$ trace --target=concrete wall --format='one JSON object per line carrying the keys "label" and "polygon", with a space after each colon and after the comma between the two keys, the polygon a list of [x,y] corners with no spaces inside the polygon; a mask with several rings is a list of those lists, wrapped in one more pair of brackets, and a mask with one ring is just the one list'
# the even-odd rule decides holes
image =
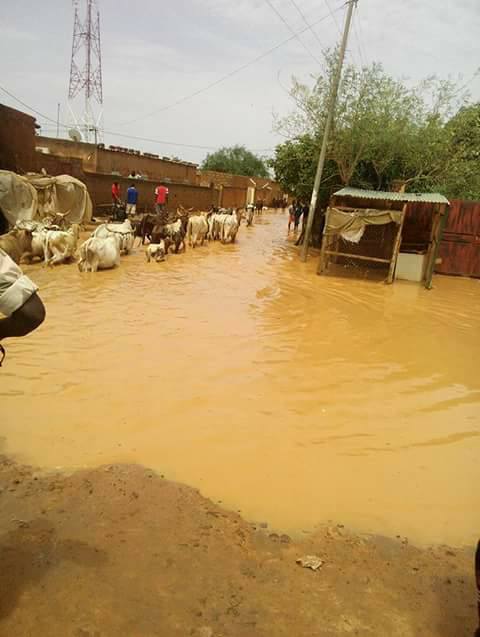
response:
{"label": "concrete wall", "polygon": [[0,104],[0,169],[13,171],[19,173],[25,173],[34,170],[35,160],[35,118],[17,110]]}

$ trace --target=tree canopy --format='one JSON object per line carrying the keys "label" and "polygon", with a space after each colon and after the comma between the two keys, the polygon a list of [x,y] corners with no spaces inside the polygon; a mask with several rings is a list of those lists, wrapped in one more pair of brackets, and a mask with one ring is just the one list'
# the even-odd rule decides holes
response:
{"label": "tree canopy", "polygon": [[[480,104],[465,106],[466,99],[454,82],[429,78],[413,88],[389,76],[379,63],[359,68],[349,64],[344,68],[321,188],[320,199],[325,201],[333,189],[345,185],[374,189],[390,189],[394,182],[402,180],[408,190],[437,190],[449,197],[480,198],[479,156],[480,152]],[[277,147],[271,164],[277,179],[287,191],[298,197],[307,198],[311,193],[328,104],[333,71],[336,61],[336,53],[326,52],[324,69],[311,87],[293,80],[291,95],[297,104],[294,112],[276,121],[276,129],[290,139]]]}
{"label": "tree canopy", "polygon": [[269,178],[269,172],[266,162],[261,158],[249,151],[243,146],[236,145],[232,147],[224,147],[214,152],[207,155],[201,166],[202,169],[223,172],[251,177],[258,177]]}

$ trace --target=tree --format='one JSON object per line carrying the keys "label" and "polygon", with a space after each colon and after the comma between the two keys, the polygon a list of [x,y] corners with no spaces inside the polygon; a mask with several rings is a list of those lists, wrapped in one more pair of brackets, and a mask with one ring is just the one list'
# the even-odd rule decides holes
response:
{"label": "tree", "polygon": [[248,150],[243,146],[225,147],[221,148],[217,151],[208,154],[200,167],[204,170],[209,170],[253,177],[259,177],[266,178],[270,177],[268,169],[264,160]]}
{"label": "tree", "polygon": [[[315,137],[305,134],[296,139],[291,140],[277,146],[275,150],[275,156],[270,162],[271,167],[274,168],[276,180],[280,182],[285,192],[289,193],[296,199],[308,201],[310,197],[316,170],[316,164],[321,144],[320,137]],[[331,159],[326,161],[319,199],[321,203],[326,203],[333,189],[338,186],[338,173],[334,163]]]}
{"label": "tree", "polygon": [[[389,189],[394,181],[402,180],[411,191],[426,188],[439,190],[449,196],[467,196],[477,191],[477,180],[469,153],[479,149],[478,138],[467,147],[473,129],[479,123],[479,111],[472,107],[461,110],[452,118],[458,103],[465,102],[465,97],[453,82],[431,77],[414,87],[407,87],[404,83],[389,76],[379,63],[359,68],[349,65],[345,66],[339,91],[334,123],[327,152],[327,172],[323,181],[324,198],[330,184],[349,185],[375,189]],[[303,197],[308,196],[312,189],[320,139],[323,132],[336,56],[336,52],[326,52],[324,68],[312,87],[300,83],[294,79],[291,92],[296,104],[295,112],[276,121],[276,129],[291,139],[278,146],[271,164],[280,183],[292,193],[301,192]]]}

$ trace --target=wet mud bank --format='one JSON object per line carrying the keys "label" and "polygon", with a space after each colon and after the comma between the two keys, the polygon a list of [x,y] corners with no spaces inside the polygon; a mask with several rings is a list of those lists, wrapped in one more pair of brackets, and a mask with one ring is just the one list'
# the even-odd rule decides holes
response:
{"label": "wet mud bank", "polygon": [[[403,537],[391,538],[353,534],[339,523],[322,527],[298,542],[261,522],[254,525],[202,496],[196,489],[172,482],[140,465],[108,465],[67,474],[41,472],[3,457],[0,463],[0,637],[88,637],[186,637],[327,637],[335,635],[458,637],[473,635],[476,611],[471,549],[440,546],[419,549]],[[313,553],[325,562],[317,572],[296,565],[297,558]]]}

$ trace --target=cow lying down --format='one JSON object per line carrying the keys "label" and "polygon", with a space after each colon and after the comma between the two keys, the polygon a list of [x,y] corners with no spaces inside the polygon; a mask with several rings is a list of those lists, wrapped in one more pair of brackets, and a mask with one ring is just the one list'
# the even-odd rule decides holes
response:
{"label": "cow lying down", "polygon": [[80,260],[78,265],[80,272],[95,272],[99,270],[114,268],[120,264],[120,259],[121,237],[116,233],[106,237],[91,237],[84,242],[80,248]]}

